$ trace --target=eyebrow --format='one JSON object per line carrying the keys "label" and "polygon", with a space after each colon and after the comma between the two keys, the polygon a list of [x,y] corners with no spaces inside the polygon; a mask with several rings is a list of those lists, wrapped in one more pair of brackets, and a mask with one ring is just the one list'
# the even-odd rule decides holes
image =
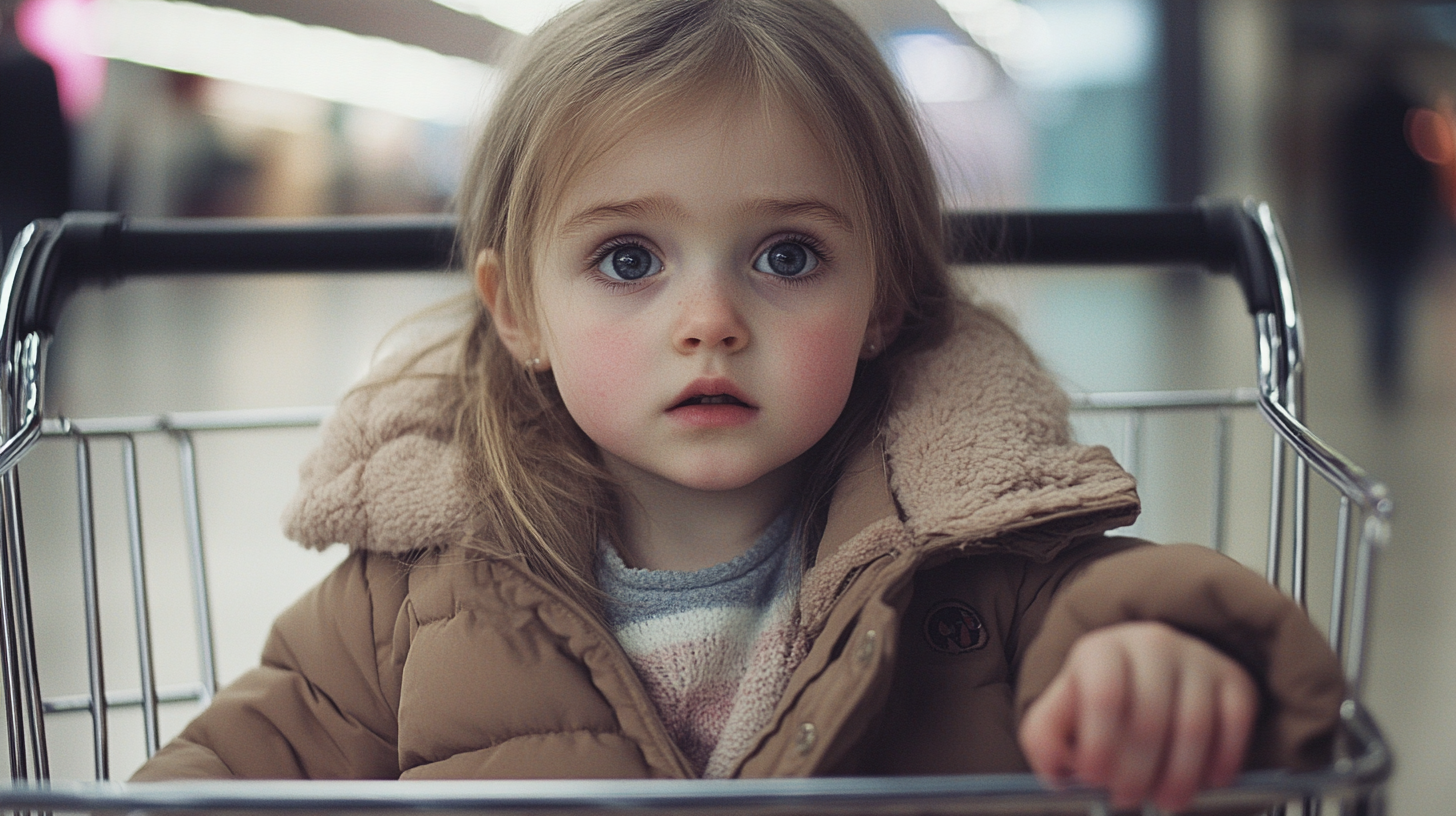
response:
{"label": "eyebrow", "polygon": [[762,211],[779,216],[797,215],[828,222],[848,232],[854,232],[853,222],[840,210],[824,202],[814,199],[801,199],[789,200],[768,199],[758,201],[747,208]]}
{"label": "eyebrow", "polygon": [[[572,216],[562,224],[561,233],[569,235],[586,229],[596,224],[616,218],[634,218],[655,217],[667,220],[684,220],[687,216],[686,210],[670,198],[650,195],[644,198],[599,204],[588,208]],[[854,232],[853,222],[839,209],[816,199],[760,199],[744,205],[743,210],[764,213],[775,216],[800,216],[829,223],[847,232]]]}
{"label": "eyebrow", "polygon": [[641,218],[653,216],[669,220],[680,220],[686,217],[686,211],[672,200],[664,197],[649,197],[633,200],[607,203],[595,205],[572,216],[561,226],[562,234],[571,234],[581,231],[598,223],[616,218]]}

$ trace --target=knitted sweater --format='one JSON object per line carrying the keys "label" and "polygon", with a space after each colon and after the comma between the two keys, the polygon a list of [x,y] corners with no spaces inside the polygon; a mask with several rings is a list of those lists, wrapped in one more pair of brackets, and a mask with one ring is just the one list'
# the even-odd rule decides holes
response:
{"label": "knitted sweater", "polygon": [[793,514],[786,511],[766,529],[751,549],[727,562],[691,572],[628,568],[612,547],[603,545],[596,572],[599,586],[608,597],[606,621],[636,670],[671,735],[699,774],[711,778],[726,777],[771,715],[789,677],[807,652],[807,642],[797,616],[798,589],[802,575],[802,547],[793,535]]}

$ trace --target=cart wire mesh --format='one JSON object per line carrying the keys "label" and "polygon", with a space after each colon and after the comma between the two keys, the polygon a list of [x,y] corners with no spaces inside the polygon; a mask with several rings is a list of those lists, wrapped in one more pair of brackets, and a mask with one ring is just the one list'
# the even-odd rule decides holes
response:
{"label": "cart wire mesh", "polygon": [[[218,674],[198,482],[197,436],[216,432],[316,427],[329,408],[215,411],[83,419],[43,418],[45,354],[66,299],[80,287],[112,283],[128,276],[229,271],[345,271],[437,269],[449,264],[454,222],[446,216],[275,221],[240,219],[129,219],[109,213],[72,213],[59,220],[34,222],[15,240],[0,281],[5,359],[0,455],[0,672],[3,676],[11,785],[0,789],[0,808],[20,810],[486,810],[507,812],[672,811],[1101,813],[1109,812],[1104,794],[1090,789],[1046,790],[1029,774],[931,777],[700,781],[349,782],[205,782],[134,785],[109,782],[110,710],[139,708],[147,757],[159,748],[161,707],[178,702],[206,705],[217,689]],[[1265,576],[1302,604],[1308,603],[1311,469],[1339,495],[1327,636],[1344,662],[1348,688],[1334,764],[1317,772],[1245,772],[1232,787],[1201,793],[1198,806],[1279,808],[1293,802],[1309,814],[1328,804],[1351,814],[1376,811],[1393,762],[1381,732],[1360,704],[1375,557],[1388,542],[1392,505],[1384,486],[1312,434],[1303,423],[1303,343],[1292,270],[1270,208],[1246,201],[1132,212],[999,212],[948,215],[949,255],[957,263],[1193,266],[1234,274],[1255,326],[1257,389],[1074,394],[1076,413],[1114,416],[1122,422],[1119,457],[1136,475],[1149,422],[1174,413],[1206,413],[1213,421],[1209,543],[1222,552],[1228,543],[1230,459],[1234,415],[1258,409],[1272,430]],[[42,437],[73,440],[77,482],[87,673],[85,694],[42,695],[17,465]],[[163,686],[156,678],[138,473],[138,439],[170,438],[179,474],[199,663],[196,682]],[[119,445],[140,687],[108,688],[103,656],[95,524],[93,444]],[[96,782],[52,782],[46,733],[47,715],[89,712]]]}

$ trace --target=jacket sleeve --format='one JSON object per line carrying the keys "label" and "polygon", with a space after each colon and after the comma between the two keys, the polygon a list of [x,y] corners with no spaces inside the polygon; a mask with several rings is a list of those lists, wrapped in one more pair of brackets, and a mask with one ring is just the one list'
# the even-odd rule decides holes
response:
{"label": "jacket sleeve", "polygon": [[265,646],[261,663],[218,694],[212,704],[133,776],[132,781],[214,778],[315,779],[397,778],[399,773],[396,744],[399,685],[393,646],[395,623],[405,599],[407,577],[404,566],[395,559],[357,551],[277,619]]}
{"label": "jacket sleeve", "polygon": [[[1339,660],[1299,606],[1248,568],[1208,548],[1191,545],[1137,546],[1091,560],[1082,545],[1029,573],[1023,594],[1029,598],[1018,656],[1016,708],[1019,718],[1054,678],[1077,639],[1094,629],[1122,622],[1159,621],[1203,639],[1241,662],[1261,688],[1264,699],[1246,764],[1251,767],[1315,768],[1328,762],[1345,688]],[[1104,539],[1093,551],[1127,539]]]}

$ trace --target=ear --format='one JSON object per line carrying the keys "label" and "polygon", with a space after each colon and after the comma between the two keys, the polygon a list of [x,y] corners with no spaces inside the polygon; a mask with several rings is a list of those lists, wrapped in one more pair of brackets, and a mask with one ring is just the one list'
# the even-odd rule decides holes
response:
{"label": "ear", "polygon": [[859,357],[863,360],[870,360],[882,353],[895,340],[903,320],[903,307],[896,306],[877,309],[871,317],[866,329],[864,340]]}
{"label": "ear", "polygon": [[498,335],[512,356],[523,365],[536,370],[544,370],[550,366],[541,356],[534,333],[527,322],[510,307],[502,288],[502,272],[497,252],[493,249],[484,249],[476,258],[475,273],[476,288],[482,303],[491,316],[492,322]]}

